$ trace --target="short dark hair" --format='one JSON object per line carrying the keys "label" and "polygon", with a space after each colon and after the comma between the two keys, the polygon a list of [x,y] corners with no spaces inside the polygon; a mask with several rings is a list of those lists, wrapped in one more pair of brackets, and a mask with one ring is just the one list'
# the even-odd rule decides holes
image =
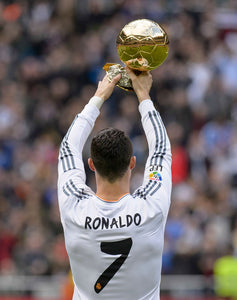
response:
{"label": "short dark hair", "polygon": [[95,167],[98,173],[107,180],[112,183],[123,176],[128,168],[133,152],[132,144],[128,136],[122,131],[118,129],[112,128],[107,128],[100,131],[96,134],[92,140],[91,145],[91,157]]}

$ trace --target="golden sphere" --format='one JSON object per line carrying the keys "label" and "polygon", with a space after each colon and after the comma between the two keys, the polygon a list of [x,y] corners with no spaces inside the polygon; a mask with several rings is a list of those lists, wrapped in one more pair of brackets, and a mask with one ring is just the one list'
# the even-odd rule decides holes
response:
{"label": "golden sphere", "polygon": [[169,44],[168,36],[164,29],[160,25],[153,21],[146,19],[139,19],[126,24],[119,34],[116,41],[118,54],[122,62],[123,62],[130,67],[137,70],[144,71],[152,70],[156,68],[162,64],[165,60],[168,54],[168,42]]}

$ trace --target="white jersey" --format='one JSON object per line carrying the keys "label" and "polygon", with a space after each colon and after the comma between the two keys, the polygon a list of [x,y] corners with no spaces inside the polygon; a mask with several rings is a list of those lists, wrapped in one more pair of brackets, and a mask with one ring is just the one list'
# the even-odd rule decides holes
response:
{"label": "white jersey", "polygon": [[66,248],[68,253],[75,286],[73,300],[140,300],[159,300],[164,234],[165,225],[170,204],[171,184],[171,156],[170,143],[164,126],[159,114],[155,109],[151,100],[145,100],[139,105],[139,109],[149,148],[149,154],[145,168],[143,184],[132,194],[126,194],[117,201],[109,201],[99,198],[85,183],[86,177],[82,157],[83,147],[90,133],[99,114],[98,108],[94,104],[88,103],[81,113],[77,115],[61,145],[59,157],[59,166],[58,195],[61,218],[64,230]]}

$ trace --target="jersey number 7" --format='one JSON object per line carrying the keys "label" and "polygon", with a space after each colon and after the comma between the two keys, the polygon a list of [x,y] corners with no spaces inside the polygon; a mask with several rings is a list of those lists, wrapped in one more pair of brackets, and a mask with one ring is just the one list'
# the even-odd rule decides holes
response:
{"label": "jersey number 7", "polygon": [[123,240],[114,242],[101,242],[100,248],[101,247],[102,252],[112,255],[116,255],[121,254],[121,256],[116,259],[99,277],[96,282],[94,286],[94,289],[96,293],[100,293],[120,268],[125,261],[128,256],[129,253],[132,246],[132,238],[128,238]]}

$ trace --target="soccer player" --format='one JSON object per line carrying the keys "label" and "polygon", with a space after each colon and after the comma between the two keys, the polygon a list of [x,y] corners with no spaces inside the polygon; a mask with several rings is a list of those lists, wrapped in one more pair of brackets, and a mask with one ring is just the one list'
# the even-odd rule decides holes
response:
{"label": "soccer player", "polygon": [[85,183],[85,172],[82,157],[83,147],[89,135],[100,112],[101,105],[109,98],[120,76],[116,76],[111,83],[106,77],[99,83],[95,95],[76,117],[63,140],[60,148],[58,172],[58,195],[61,218],[64,230],[66,248],[68,253],[74,282],[74,300],[92,300],[97,299],[120,300],[159,299],[162,261],[162,254],[164,239],[164,230],[170,204],[171,186],[171,154],[170,143],[163,123],[159,114],[154,107],[149,95],[152,84],[152,76],[148,71],[136,76],[131,69],[127,69],[139,102],[139,109],[149,148],[149,155],[146,162],[143,184],[132,194],[130,194],[130,177],[135,164],[135,159],[130,139],[120,130],[111,128],[102,130],[92,139],[91,148],[91,156],[88,160],[89,166],[95,173],[97,190],[95,194]]}

